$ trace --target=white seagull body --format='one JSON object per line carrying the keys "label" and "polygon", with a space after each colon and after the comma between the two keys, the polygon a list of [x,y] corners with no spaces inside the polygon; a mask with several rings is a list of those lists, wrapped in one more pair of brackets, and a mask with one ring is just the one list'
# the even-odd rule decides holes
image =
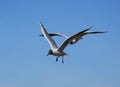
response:
{"label": "white seagull body", "polygon": [[[91,33],[105,33],[103,32],[85,32],[88,31],[91,27],[80,32],[76,34],[69,37],[66,36],[62,34],[56,33],[51,33],[49,34],[46,30],[42,23],[40,23],[40,27],[42,32],[42,35],[39,36],[44,36],[44,37],[48,42],[51,48],[48,52],[47,56],[50,55],[58,56],[56,57],[56,61],[58,61],[58,59],[61,55],[62,57],[62,63],[64,63],[63,57],[66,55],[67,55],[63,50],[65,49],[68,44],[74,44],[75,43],[85,35]],[[58,47],[55,42],[52,38],[51,36],[61,36],[65,37],[65,41]]]}

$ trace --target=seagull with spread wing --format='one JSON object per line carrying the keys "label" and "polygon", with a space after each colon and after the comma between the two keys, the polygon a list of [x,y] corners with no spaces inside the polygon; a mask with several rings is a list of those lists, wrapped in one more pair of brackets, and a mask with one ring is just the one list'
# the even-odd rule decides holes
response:
{"label": "seagull with spread wing", "polygon": [[[51,48],[48,52],[47,56],[50,55],[58,56],[56,57],[56,61],[58,61],[58,58],[61,57],[62,57],[62,63],[64,63],[63,57],[68,54],[63,51],[66,47],[68,44],[73,44],[77,42],[81,39],[82,39],[83,36],[87,34],[93,34],[102,33],[106,33],[104,32],[87,32],[88,30],[92,28],[92,27],[89,28],[75,34],[69,37],[66,36],[62,34],[58,33],[48,33],[42,23],[40,23],[40,27],[42,32],[42,35],[39,36],[43,36],[48,42]],[[63,43],[58,47],[55,42],[52,38],[51,36],[60,36],[65,37],[65,39]]]}

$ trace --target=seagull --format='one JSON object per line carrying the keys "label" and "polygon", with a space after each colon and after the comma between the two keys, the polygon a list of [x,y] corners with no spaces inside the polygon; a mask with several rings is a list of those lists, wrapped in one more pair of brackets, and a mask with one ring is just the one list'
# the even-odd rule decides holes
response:
{"label": "seagull", "polygon": [[[90,27],[82,31],[81,32],[81,33],[73,39],[71,40],[70,44],[72,45],[79,41],[80,40],[84,38],[82,37],[88,34],[95,34],[106,33],[104,32],[86,32],[92,28],[93,27]],[[66,38],[65,39],[69,38],[69,37],[63,34],[59,33],[49,33],[49,36],[58,36]],[[38,35],[44,37],[44,35],[42,34]]]}
{"label": "seagull", "polygon": [[[58,56],[56,58],[56,62],[57,62],[59,57],[62,57],[62,63],[64,63],[64,58],[63,60],[64,56],[65,56],[68,54],[63,51],[66,47],[68,44],[73,44],[77,42],[78,40],[82,38],[82,36],[86,35],[84,34],[89,34],[84,32],[89,31],[87,30],[91,29],[91,27],[82,31],[75,34],[69,37],[66,36],[58,33],[49,34],[46,30],[43,24],[41,23],[40,22],[40,26],[42,33],[42,35],[40,36],[42,36],[47,40],[49,44],[51,49],[49,50],[47,56],[49,55]],[[62,44],[58,47],[57,45],[51,36],[64,36],[65,38],[65,39]],[[90,32],[93,33],[105,33],[103,32]]]}

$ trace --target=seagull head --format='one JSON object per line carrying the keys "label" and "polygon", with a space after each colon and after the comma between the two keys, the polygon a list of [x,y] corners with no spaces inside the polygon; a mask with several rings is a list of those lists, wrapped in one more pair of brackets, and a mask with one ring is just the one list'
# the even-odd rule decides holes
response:
{"label": "seagull head", "polygon": [[47,56],[54,53],[53,52],[51,49],[50,49],[48,52]]}

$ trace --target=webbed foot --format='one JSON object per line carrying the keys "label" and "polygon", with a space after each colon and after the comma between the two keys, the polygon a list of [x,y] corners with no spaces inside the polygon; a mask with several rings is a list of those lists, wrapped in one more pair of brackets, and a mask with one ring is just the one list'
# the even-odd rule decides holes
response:
{"label": "webbed foot", "polygon": [[64,60],[62,60],[63,65],[64,64]]}
{"label": "webbed foot", "polygon": [[58,58],[56,58],[56,62],[58,62]]}

